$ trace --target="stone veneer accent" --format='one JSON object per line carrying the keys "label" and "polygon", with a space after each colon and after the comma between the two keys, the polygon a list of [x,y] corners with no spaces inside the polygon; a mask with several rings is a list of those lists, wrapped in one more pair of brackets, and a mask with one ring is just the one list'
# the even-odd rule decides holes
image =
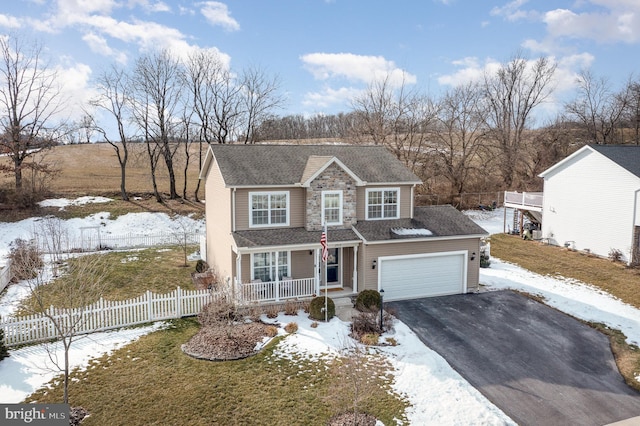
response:
{"label": "stone veneer accent", "polygon": [[322,191],[335,190],[342,190],[343,194],[343,204],[342,208],[343,212],[343,223],[339,228],[345,228],[349,229],[353,225],[357,224],[356,212],[357,190],[355,182],[341,167],[333,163],[311,182],[306,194],[306,229],[310,231],[315,231],[322,230]]}

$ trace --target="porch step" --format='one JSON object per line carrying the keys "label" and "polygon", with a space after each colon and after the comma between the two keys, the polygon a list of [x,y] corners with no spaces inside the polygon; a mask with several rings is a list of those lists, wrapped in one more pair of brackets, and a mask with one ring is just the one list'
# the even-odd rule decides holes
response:
{"label": "porch step", "polygon": [[[336,307],[353,307],[353,304],[350,297],[340,297],[338,298],[332,298],[333,301]],[[329,297],[331,297],[330,294]]]}

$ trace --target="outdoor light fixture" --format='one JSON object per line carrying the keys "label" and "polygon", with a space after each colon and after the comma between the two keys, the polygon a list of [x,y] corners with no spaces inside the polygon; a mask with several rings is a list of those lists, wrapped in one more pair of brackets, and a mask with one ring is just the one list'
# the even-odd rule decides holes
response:
{"label": "outdoor light fixture", "polygon": [[475,258],[476,254],[474,251],[471,255],[470,259],[472,262]]}
{"label": "outdoor light fixture", "polygon": [[313,255],[313,250],[309,250],[309,255]]}
{"label": "outdoor light fixture", "polygon": [[375,269],[377,264],[377,260],[375,258],[372,262],[372,269]]}

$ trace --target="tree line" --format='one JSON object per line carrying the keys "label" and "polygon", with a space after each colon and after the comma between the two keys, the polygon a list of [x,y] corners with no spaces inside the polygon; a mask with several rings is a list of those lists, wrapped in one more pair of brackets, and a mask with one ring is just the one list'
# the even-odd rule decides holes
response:
{"label": "tree line", "polygon": [[[446,194],[513,189],[535,190],[540,184],[536,174],[586,143],[611,144],[640,143],[640,80],[630,77],[624,87],[617,89],[606,79],[584,69],[576,78],[576,95],[541,126],[535,122],[535,115],[554,94],[554,77],[557,65],[546,56],[530,62],[519,52],[477,80],[450,88],[436,98],[407,83],[392,81],[391,75],[372,82],[365,90],[351,99],[349,111],[330,115],[277,115],[285,102],[280,79],[258,66],[232,71],[215,50],[198,50],[181,59],[166,49],[142,54],[129,69],[114,64],[95,78],[95,95],[86,106],[82,118],[71,122],[59,118],[66,105],[57,73],[45,60],[42,46],[13,35],[0,40],[0,149],[11,161],[2,165],[2,171],[14,177],[15,191],[32,191],[36,176],[55,176],[54,170],[45,161],[36,161],[34,154],[57,144],[88,142],[98,139],[112,145],[120,166],[122,199],[127,201],[126,174],[132,143],[144,143],[152,189],[157,200],[187,198],[187,168],[202,167],[204,153],[209,144],[242,143],[283,140],[331,139],[356,144],[384,145],[425,182],[419,192]],[[168,174],[168,188],[160,190],[156,178],[159,169]],[[28,170],[31,187],[23,189],[23,173]],[[177,174],[184,174],[184,187],[177,188]],[[193,195],[197,200],[200,182]]]}

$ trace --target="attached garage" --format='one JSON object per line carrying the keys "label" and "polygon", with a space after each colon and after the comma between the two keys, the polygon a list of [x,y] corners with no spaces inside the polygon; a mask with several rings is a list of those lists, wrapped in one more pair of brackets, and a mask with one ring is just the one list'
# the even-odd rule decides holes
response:
{"label": "attached garage", "polygon": [[453,252],[447,252],[378,257],[378,277],[379,289],[384,289],[384,297],[386,301],[457,294],[466,293],[467,273],[467,251],[457,251]]}

